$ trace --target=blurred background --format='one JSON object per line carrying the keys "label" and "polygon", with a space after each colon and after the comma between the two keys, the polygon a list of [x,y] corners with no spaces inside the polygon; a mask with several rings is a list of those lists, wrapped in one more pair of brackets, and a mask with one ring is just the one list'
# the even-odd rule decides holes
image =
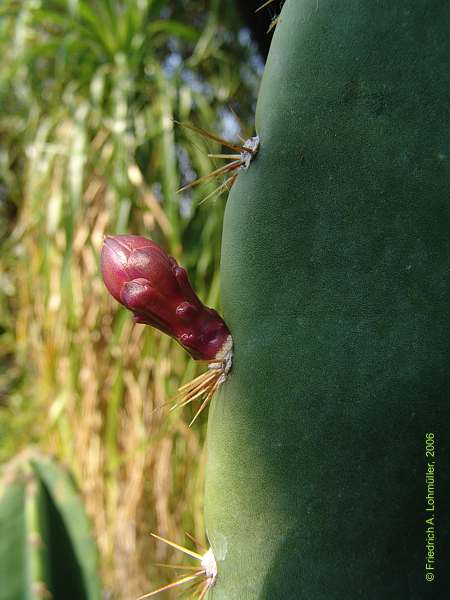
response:
{"label": "blurred background", "polygon": [[188,424],[196,407],[170,412],[170,400],[179,385],[196,375],[196,365],[176,343],[148,327],[133,325],[130,315],[108,296],[99,273],[99,253],[104,233],[134,233],[152,237],[187,268],[196,292],[205,303],[220,310],[219,268],[222,220],[227,195],[200,202],[219,182],[213,182],[177,195],[178,188],[218,167],[206,154],[221,151],[220,146],[174,124],[174,120],[192,123],[233,141],[253,134],[256,95],[271,35],[265,35],[275,11],[271,6],[254,15],[262,0],[251,2],[216,0],[2,0],[0,14],[0,463],[5,464],[31,443],[56,457],[73,473],[92,524],[99,553],[104,598],[132,600],[171,579],[156,563],[183,560],[171,550],[150,537],[150,531],[184,544],[186,531],[205,541],[202,505],[206,411],[190,430]]}

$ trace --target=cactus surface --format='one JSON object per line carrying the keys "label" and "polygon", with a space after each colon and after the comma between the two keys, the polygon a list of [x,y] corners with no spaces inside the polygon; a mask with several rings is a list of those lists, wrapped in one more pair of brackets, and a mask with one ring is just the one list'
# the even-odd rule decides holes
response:
{"label": "cactus surface", "polygon": [[39,600],[43,599],[88,600],[99,600],[101,595],[98,574],[97,552],[83,506],[69,473],[52,460],[36,452],[27,451],[6,466],[0,485],[0,600]]}
{"label": "cactus surface", "polygon": [[[223,313],[234,340],[233,370],[215,397],[209,414],[206,495],[206,526],[218,568],[217,582],[207,596],[215,600],[382,600],[441,600],[450,590],[449,541],[450,428],[448,314],[448,157],[449,123],[447,106],[450,5],[446,0],[347,0],[286,0],[278,22],[260,90],[255,122],[261,150],[248,171],[239,175],[228,200],[224,224],[221,273]],[[425,581],[427,497],[426,475],[428,462],[435,460],[438,510],[436,517],[437,544],[434,583]],[[435,435],[437,458],[425,457],[425,434]]]}

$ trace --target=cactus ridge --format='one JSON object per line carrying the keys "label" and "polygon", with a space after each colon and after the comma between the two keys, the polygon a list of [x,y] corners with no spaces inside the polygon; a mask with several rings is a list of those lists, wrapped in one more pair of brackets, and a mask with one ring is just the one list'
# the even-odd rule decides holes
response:
{"label": "cactus ridge", "polygon": [[[439,512],[440,565],[434,585],[425,581],[424,508],[425,432],[435,432],[443,457],[449,454],[448,219],[448,71],[450,5],[447,0],[346,0],[286,0],[275,30],[260,89],[255,120],[262,147],[252,167],[238,176],[226,204],[221,253],[221,297],[224,317],[233,335],[233,370],[211,403],[208,420],[205,515],[208,536],[220,572],[211,597],[215,600],[345,600],[353,596],[362,599],[448,597],[450,571],[444,567],[450,552],[450,512],[446,509]],[[449,502],[443,490],[450,488],[450,464],[441,458],[439,476],[442,502]]]}

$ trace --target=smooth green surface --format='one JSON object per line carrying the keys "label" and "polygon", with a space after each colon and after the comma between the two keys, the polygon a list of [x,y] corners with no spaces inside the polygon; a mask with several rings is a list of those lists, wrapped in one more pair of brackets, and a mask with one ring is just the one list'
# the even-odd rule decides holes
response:
{"label": "smooth green surface", "polygon": [[46,493],[41,481],[35,477],[28,463],[23,463],[20,468],[25,475],[25,512],[26,542],[24,547],[25,567],[24,572],[19,572],[26,581],[26,588],[24,592],[24,598],[31,600],[42,598],[48,598],[51,590],[53,591],[52,580],[52,573],[53,567],[49,553],[48,530],[48,517]]}
{"label": "smooth green surface", "polygon": [[52,460],[34,451],[29,451],[21,455],[5,467],[0,487],[0,600],[37,600],[50,597],[54,600],[99,600],[101,596],[98,569],[97,551],[89,530],[89,524],[80,498],[68,472]]}
{"label": "smooth green surface", "polygon": [[72,598],[76,600],[98,600],[101,596],[99,577],[99,567],[97,551],[92,534],[91,527],[79,494],[69,472],[56,464],[53,460],[46,458],[31,461],[33,468],[45,487],[48,501],[49,535],[49,552],[53,573],[52,583],[54,596],[67,599]]}
{"label": "smooth green surface", "polygon": [[26,542],[25,511],[25,488],[22,482],[16,481],[6,486],[2,484],[0,490],[0,600],[6,600],[26,598],[25,555],[24,550]]}
{"label": "smooth green surface", "polygon": [[0,485],[0,600],[36,600],[47,597],[51,587],[51,567],[47,550],[47,516],[45,492],[41,483],[34,475],[28,462],[22,461],[14,461],[12,466],[8,466]]}
{"label": "smooth green surface", "polygon": [[[277,28],[262,83],[256,118],[262,149],[247,173],[240,174],[226,207],[222,253],[222,295],[224,316],[234,338],[235,354],[232,374],[212,404],[209,418],[206,511],[208,533],[218,564],[219,578],[209,597],[218,600],[346,600],[350,598],[412,600],[446,598],[450,585],[448,567],[450,411],[449,377],[448,178],[448,41],[449,3],[444,0],[355,1],[287,0]],[[435,583],[425,583],[426,431],[436,435],[439,498],[438,545]]]}

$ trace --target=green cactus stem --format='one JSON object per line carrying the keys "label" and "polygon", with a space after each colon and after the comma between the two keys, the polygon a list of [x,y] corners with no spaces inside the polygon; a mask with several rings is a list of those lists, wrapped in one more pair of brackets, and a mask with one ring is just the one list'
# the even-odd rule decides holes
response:
{"label": "green cactus stem", "polygon": [[35,451],[27,451],[5,467],[0,485],[0,600],[39,600],[63,598],[69,600],[99,600],[101,596],[98,569],[97,551],[90,532],[90,527],[79,495],[68,472],[52,460]]}
{"label": "green cactus stem", "polygon": [[[206,487],[206,520],[208,536],[217,561],[218,581],[207,597],[216,600],[417,600],[446,598],[450,589],[450,496],[450,451],[448,222],[449,55],[450,4],[445,0],[346,0],[286,0],[276,28],[259,95],[256,120],[261,149],[249,170],[238,176],[227,203],[223,235],[221,275],[223,313],[234,340],[233,370],[213,400],[209,415]],[[439,539],[434,560],[427,547],[427,468],[436,460],[436,529]],[[436,444],[436,459],[425,455],[426,434],[433,434]],[[431,585],[426,579],[426,562],[430,558],[436,579]]]}

